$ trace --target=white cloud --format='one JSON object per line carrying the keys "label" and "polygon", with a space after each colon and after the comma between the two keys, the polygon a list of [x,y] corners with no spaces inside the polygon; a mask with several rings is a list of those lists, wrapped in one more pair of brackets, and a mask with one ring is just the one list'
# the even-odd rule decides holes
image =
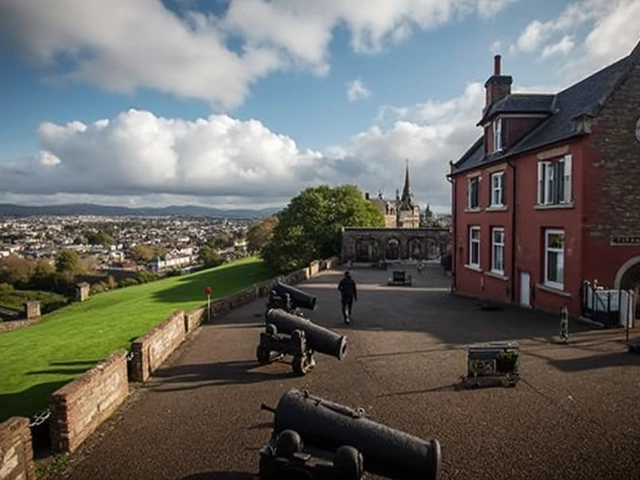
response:
{"label": "white cloud", "polygon": [[361,99],[365,99],[371,97],[371,93],[364,83],[359,78],[347,84],[347,96],[350,102],[353,102]]}
{"label": "white cloud", "polygon": [[52,81],[86,82],[109,91],[130,94],[140,88],[148,88],[180,97],[204,100],[220,108],[232,108],[242,104],[252,83],[276,70],[298,68],[325,75],[329,69],[328,54],[334,28],[345,27],[351,34],[351,47],[358,52],[377,52],[386,44],[406,40],[414,30],[435,28],[464,15],[476,14],[484,18],[497,14],[515,0],[349,0],[326,0],[319,2],[304,0],[229,0],[227,10],[219,16],[197,10],[198,1],[180,1],[180,15],[168,10],[160,0],[57,0],[54,7],[39,0],[3,0],[0,4],[0,34],[5,42],[25,54],[37,65],[48,67]]}
{"label": "white cloud", "polygon": [[[562,69],[566,82],[572,82],[580,79],[629,53],[633,47],[640,39],[637,19],[640,18],[640,2],[636,0],[578,0],[567,5],[557,18],[543,22],[537,19],[528,24],[515,43],[511,44],[509,50],[511,54],[523,53],[536,54],[543,60],[556,56],[570,56]],[[588,24],[591,29],[582,42],[577,42],[575,37],[583,37],[583,27]]]}
{"label": "white cloud", "polygon": [[560,41],[554,44],[546,45],[543,50],[541,54],[541,58],[544,59],[556,55],[566,55],[572,51],[575,45],[572,39],[569,35],[565,35]]}
{"label": "white cloud", "polygon": [[375,126],[356,135],[344,145],[331,146],[322,151],[301,150],[292,138],[271,131],[257,120],[240,121],[225,115],[212,115],[205,119],[188,120],[157,117],[149,111],[129,110],[111,119],[102,119],[91,124],[73,122],[63,125],[44,123],[37,129],[42,151],[32,157],[0,165],[0,191],[4,200],[20,199],[21,203],[45,200],[49,203],[69,202],[73,198],[113,204],[186,203],[221,205],[263,206],[284,203],[308,185],[354,183],[369,191],[376,191],[383,185],[388,196],[402,186],[404,159],[410,160],[413,183],[418,199],[425,204],[445,206],[450,203],[450,188],[444,177],[448,170],[448,161],[457,158],[480,133],[469,119],[479,116],[485,94],[481,84],[471,84],[460,97],[445,102],[429,101],[420,105],[392,110],[387,113],[388,126]]}

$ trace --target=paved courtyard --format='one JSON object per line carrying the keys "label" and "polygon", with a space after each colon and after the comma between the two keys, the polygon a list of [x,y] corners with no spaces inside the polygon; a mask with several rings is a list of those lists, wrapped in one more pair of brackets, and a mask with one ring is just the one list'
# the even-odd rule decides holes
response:
{"label": "paved courtyard", "polygon": [[[359,285],[359,301],[355,304],[352,325],[346,326],[341,322],[336,285],[343,272],[329,270],[299,286],[318,296],[318,309],[308,315],[316,322],[348,336],[350,350],[343,361],[318,354],[316,369],[304,378],[294,376],[287,362],[258,367],[254,354],[263,323],[264,299],[244,307],[205,326],[179,349],[152,381],[136,389],[124,408],[71,458],[65,478],[91,480],[107,479],[250,480],[257,472],[258,450],[269,437],[271,415],[259,409],[261,401],[274,406],[282,393],[291,388],[308,389],[312,393],[354,407],[364,407],[375,420],[425,439],[436,438],[441,442],[443,457],[441,479],[495,480],[500,479],[640,479],[640,356],[626,353],[623,331],[591,331],[573,324],[569,345],[557,344],[558,319],[513,308],[490,312],[478,310],[474,301],[448,295],[449,280],[436,265],[420,276],[413,269],[414,287],[386,287],[387,271],[357,268],[353,275]],[[521,381],[516,388],[497,388],[459,391],[452,387],[465,372],[466,344],[507,339],[519,340],[523,352]]]}

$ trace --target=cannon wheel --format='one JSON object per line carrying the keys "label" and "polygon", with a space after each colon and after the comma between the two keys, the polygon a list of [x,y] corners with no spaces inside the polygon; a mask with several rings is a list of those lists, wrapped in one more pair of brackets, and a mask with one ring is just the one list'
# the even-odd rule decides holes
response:
{"label": "cannon wheel", "polygon": [[298,375],[303,376],[307,374],[313,367],[313,363],[311,359],[311,356],[307,355],[297,355],[293,357],[292,364],[292,368],[294,372]]}
{"label": "cannon wheel", "polygon": [[256,353],[257,359],[260,365],[265,365],[271,363],[271,354],[270,350],[260,345],[258,345]]}
{"label": "cannon wheel", "polygon": [[362,477],[364,472],[363,463],[363,456],[356,448],[344,445],[337,449],[333,460],[334,470],[337,479],[342,480],[360,480]]}

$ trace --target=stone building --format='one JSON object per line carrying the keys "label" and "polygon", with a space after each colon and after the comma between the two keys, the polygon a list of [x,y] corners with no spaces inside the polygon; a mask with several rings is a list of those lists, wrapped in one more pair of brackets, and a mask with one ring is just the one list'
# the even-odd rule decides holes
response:
{"label": "stone building", "polygon": [[380,228],[348,227],[343,229],[342,254],[342,260],[345,262],[350,260],[361,263],[375,263],[379,261],[414,260],[435,260],[447,252],[450,247],[450,230],[446,228]]}
{"label": "stone building", "polygon": [[370,197],[369,192],[365,193],[365,198],[375,205],[385,216],[385,228],[419,228],[421,224],[420,208],[415,201],[410,182],[408,159],[407,162],[402,196],[397,189],[395,201],[384,198],[381,192],[374,198]]}

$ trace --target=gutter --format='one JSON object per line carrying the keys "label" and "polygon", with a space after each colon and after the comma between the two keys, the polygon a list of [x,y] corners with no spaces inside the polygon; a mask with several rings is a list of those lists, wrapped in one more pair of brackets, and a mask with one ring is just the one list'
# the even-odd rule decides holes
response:
{"label": "gutter", "polygon": [[[445,177],[452,186],[452,207],[451,250],[451,287],[450,289],[453,294],[456,290],[456,241],[456,234],[457,230],[456,225],[456,201],[457,191],[456,193],[457,183],[453,184],[454,180],[450,174]],[[451,172],[454,163],[451,159],[449,163]]]}
{"label": "gutter", "polygon": [[517,185],[516,168],[511,159],[507,159],[507,164],[511,167],[512,175],[512,198],[511,221],[511,271],[510,276],[511,280],[510,297],[511,304],[516,302],[516,260],[516,230],[517,232],[516,223],[516,189]]}

